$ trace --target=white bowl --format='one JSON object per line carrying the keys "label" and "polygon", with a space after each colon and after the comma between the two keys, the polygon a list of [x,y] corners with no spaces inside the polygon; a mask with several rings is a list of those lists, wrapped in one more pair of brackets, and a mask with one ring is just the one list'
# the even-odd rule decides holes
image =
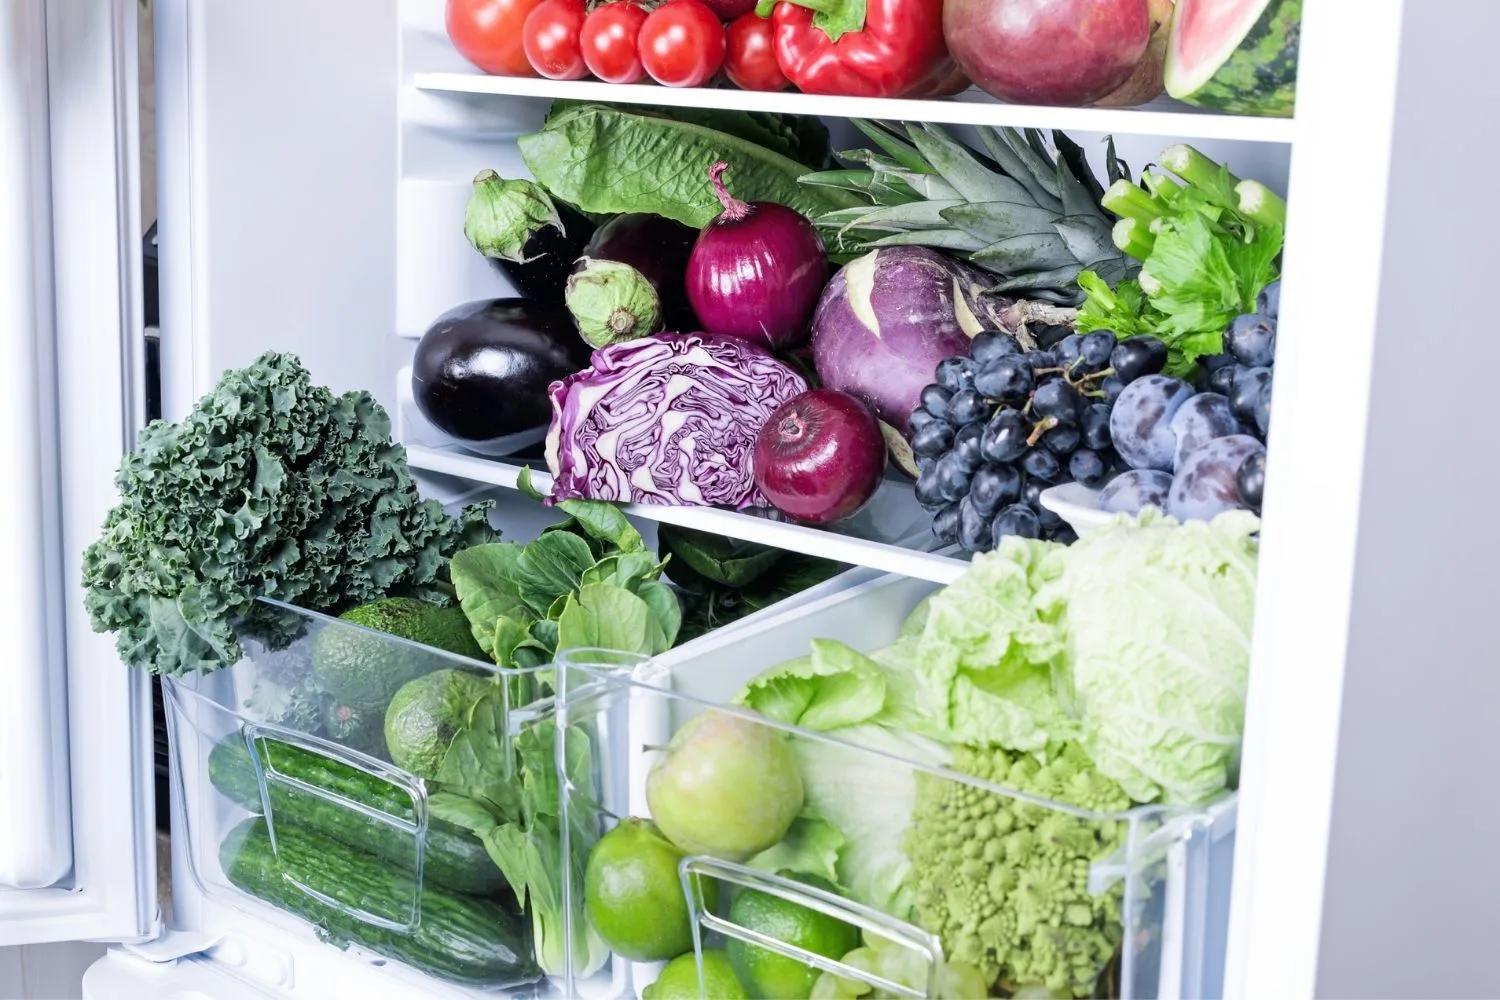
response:
{"label": "white bowl", "polygon": [[1075,482],[1051,487],[1041,493],[1038,499],[1042,506],[1056,514],[1071,526],[1080,537],[1110,521],[1116,515],[1099,508],[1100,491],[1086,487]]}

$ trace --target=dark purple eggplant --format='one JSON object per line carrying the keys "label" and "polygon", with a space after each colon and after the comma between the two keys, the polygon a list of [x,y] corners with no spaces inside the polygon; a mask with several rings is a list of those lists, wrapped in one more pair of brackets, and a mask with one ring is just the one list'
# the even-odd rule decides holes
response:
{"label": "dark purple eggplant", "polygon": [[411,386],[417,408],[429,422],[470,449],[492,455],[510,454],[544,437],[551,418],[548,385],[589,365],[590,349],[577,332],[567,310],[518,297],[469,302],[442,315],[430,326],[416,347]]}
{"label": "dark purple eggplant", "polygon": [[555,202],[540,186],[527,179],[504,179],[493,170],[485,169],[474,178],[474,188],[466,208],[464,230],[469,242],[524,296],[544,305],[562,305],[567,277],[596,230],[593,223],[570,206]]}
{"label": "dark purple eggplant", "polygon": [[632,266],[651,282],[660,297],[665,329],[672,331],[697,330],[697,322],[687,298],[685,280],[687,261],[698,235],[696,231],[673,220],[647,213],[629,213],[616,216],[598,228],[581,255],[588,258],[611,260]]}

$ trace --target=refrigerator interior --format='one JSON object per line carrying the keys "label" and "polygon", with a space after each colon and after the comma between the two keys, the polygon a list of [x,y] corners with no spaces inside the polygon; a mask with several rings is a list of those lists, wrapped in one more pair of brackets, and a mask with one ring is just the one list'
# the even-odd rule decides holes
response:
{"label": "refrigerator interior", "polygon": [[[368,388],[388,407],[431,494],[450,501],[480,488],[492,489],[508,537],[527,538],[545,522],[534,505],[514,492],[515,467],[466,454],[438,441],[411,408],[404,388],[414,343],[434,318],[459,303],[506,294],[510,289],[465,241],[460,223],[474,174],[488,166],[509,177],[524,172],[513,138],[539,126],[554,95],[609,99],[616,88],[509,80],[510,94],[470,93],[477,80],[443,35],[441,0],[322,0],[316,5],[274,0],[250,6],[155,0],[162,411],[169,419],[184,413],[226,368],[245,366],[266,349],[297,353],[319,381],[337,391]],[[241,905],[205,895],[190,872],[184,837],[174,837],[173,923],[196,955],[180,963],[198,977],[213,965],[255,984],[306,997],[345,994],[459,996],[467,994],[377,958],[345,956],[319,943],[304,923],[256,903]],[[951,557],[716,512],[687,515],[686,523],[823,554],[944,583],[963,570]],[[1180,136],[1165,129],[1183,120],[1172,110],[1106,114],[1032,109],[1023,124],[1065,127],[1103,174],[1103,132],[1081,126],[1107,124],[1123,159],[1137,171]],[[1285,194],[1290,160],[1289,132],[1275,122],[1208,121],[1183,134],[1207,154]],[[853,101],[776,94],[757,106],[824,112],[837,150],[865,143],[840,115],[866,112]],[[898,538],[909,534],[910,499],[889,483],[889,521],[868,528]],[[719,96],[651,90],[649,100],[689,101]],[[960,127],[972,112],[936,111]],[[1222,946],[1225,929],[1221,924],[1206,932]],[[181,803],[174,801],[174,829],[181,833]],[[635,511],[665,520],[679,515],[666,511]],[[190,774],[183,795],[201,795]]]}

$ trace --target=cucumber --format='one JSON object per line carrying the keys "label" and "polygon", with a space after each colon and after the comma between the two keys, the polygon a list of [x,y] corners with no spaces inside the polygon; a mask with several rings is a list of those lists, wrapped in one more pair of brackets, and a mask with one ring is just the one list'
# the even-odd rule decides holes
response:
{"label": "cucumber", "polygon": [[[275,827],[278,831],[292,823],[411,871],[416,857],[412,834],[315,794],[280,781],[268,782]],[[269,740],[258,743],[263,766],[268,762],[282,774],[392,816],[414,822],[415,814],[410,797],[401,789],[359,769],[298,746]],[[509,889],[508,883],[477,837],[468,831],[429,817],[423,865],[423,882],[478,896],[494,896]],[[209,779],[218,791],[235,802],[259,813],[262,804],[258,781],[245,742],[239,733],[232,733],[214,745],[208,760]]]}
{"label": "cucumber", "polygon": [[392,929],[360,920],[304,892],[292,880],[308,885],[342,905],[393,918],[407,911],[417,888],[409,876],[380,860],[308,829],[277,823],[275,850],[263,818],[253,816],[234,827],[220,846],[220,863],[229,882],[246,893],[313,923],[329,942],[344,948],[352,943],[445,980],[472,986],[509,987],[537,981],[542,975],[534,960],[528,920],[497,902],[426,886],[422,889],[420,921],[413,930]]}

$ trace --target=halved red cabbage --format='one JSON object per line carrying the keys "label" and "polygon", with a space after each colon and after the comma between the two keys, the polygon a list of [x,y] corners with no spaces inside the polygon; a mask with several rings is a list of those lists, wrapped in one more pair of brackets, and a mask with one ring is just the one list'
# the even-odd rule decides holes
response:
{"label": "halved red cabbage", "polygon": [[590,367],[551,384],[552,419],[546,442],[547,461],[553,476],[552,501],[577,498],[691,505],[770,506],[753,482],[752,454],[757,435],[769,415],[782,403],[809,390],[804,377],[764,349],[745,341],[699,333],[655,335],[610,345],[593,352]]}

